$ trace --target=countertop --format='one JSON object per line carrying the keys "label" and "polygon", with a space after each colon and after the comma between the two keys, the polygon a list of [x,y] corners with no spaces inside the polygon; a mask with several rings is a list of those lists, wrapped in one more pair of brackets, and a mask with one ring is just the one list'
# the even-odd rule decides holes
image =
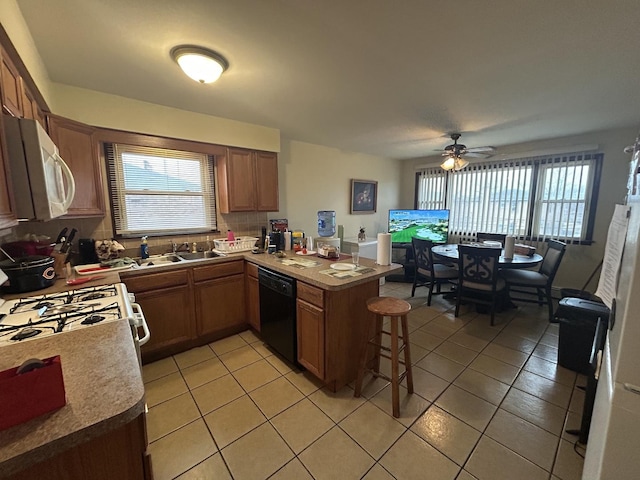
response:
{"label": "countertop", "polygon": [[5,346],[0,349],[0,371],[19,366],[25,360],[31,358],[46,358],[60,354],[67,403],[63,408],[0,432],[0,477],[6,476],[126,424],[138,417],[145,409],[144,388],[128,320],[120,320],[77,330]]}
{"label": "countertop", "polygon": [[[360,265],[374,269],[358,276],[339,278],[319,272],[329,270],[332,263],[341,263],[352,264],[350,255],[341,254],[339,259],[326,259],[311,255],[306,256],[296,255],[294,251],[286,251],[284,259],[272,254],[264,253],[254,254],[250,251],[232,254],[222,257],[186,261],[120,271],[120,277],[124,278],[134,276],[161,272],[184,268],[218,264],[233,261],[240,261],[244,260],[265,267],[326,290],[341,290],[377,279],[396,272],[403,268],[401,264],[394,264],[383,266],[376,264],[374,260],[364,258],[360,258]],[[285,259],[308,260],[317,262],[317,266],[302,268],[281,263]]]}

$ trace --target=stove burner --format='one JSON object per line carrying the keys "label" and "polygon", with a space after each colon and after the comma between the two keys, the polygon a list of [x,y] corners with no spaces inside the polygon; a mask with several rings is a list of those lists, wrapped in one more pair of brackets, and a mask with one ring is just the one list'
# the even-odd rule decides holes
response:
{"label": "stove burner", "polygon": [[26,327],[18,331],[15,335],[11,337],[11,340],[18,341],[33,337],[41,333],[42,331],[43,330],[33,328],[31,327]]}
{"label": "stove burner", "polygon": [[92,325],[100,322],[105,319],[105,317],[97,314],[93,314],[88,316],[83,320],[80,323],[84,325]]}
{"label": "stove burner", "polygon": [[86,301],[95,300],[101,298],[105,298],[106,294],[102,292],[94,292],[80,298],[80,301]]}

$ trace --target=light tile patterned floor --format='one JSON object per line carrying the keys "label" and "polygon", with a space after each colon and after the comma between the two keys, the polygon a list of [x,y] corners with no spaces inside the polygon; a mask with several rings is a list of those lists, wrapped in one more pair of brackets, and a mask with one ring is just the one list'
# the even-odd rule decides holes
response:
{"label": "light tile patterned floor", "polygon": [[575,387],[586,383],[585,378],[556,364],[558,328],[546,320],[547,307],[527,306],[498,314],[495,327],[489,325],[489,316],[476,313],[472,306],[464,307],[459,318],[453,316],[453,304],[436,295],[430,308],[426,306],[426,288],[419,288],[414,298],[410,298],[410,284],[388,283],[381,288],[381,294],[407,299],[414,306],[409,318],[415,393],[410,396],[403,387],[401,394],[401,418],[391,417],[391,393],[387,381],[368,379],[361,398],[353,398],[353,384],[335,393],[327,391],[314,377],[289,365],[265,346],[258,336],[250,331],[146,365],[143,369],[149,412],[147,419],[151,455],[156,479],[342,479],[468,479],[493,480],[521,478],[533,479],[572,480],[581,478],[584,449],[565,429],[578,429],[585,392]]}

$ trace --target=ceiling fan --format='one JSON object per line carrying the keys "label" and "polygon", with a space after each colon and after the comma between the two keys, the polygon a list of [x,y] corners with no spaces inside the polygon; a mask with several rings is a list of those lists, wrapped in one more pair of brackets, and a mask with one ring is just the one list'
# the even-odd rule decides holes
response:
{"label": "ceiling fan", "polygon": [[452,133],[451,138],[455,143],[445,146],[442,156],[447,157],[441,165],[442,169],[458,171],[461,170],[467,166],[469,162],[462,157],[488,158],[497,148],[490,146],[469,148],[465,145],[456,143],[461,136],[461,133]]}

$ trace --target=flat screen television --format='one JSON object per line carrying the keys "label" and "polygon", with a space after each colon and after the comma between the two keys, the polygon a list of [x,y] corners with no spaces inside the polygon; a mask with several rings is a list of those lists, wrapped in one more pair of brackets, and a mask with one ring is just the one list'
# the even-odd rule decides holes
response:
{"label": "flat screen television", "polygon": [[447,243],[448,239],[449,219],[449,210],[444,209],[440,210],[411,210],[391,209],[389,213],[388,231],[391,235],[392,244],[406,244],[411,243],[412,237],[429,240],[437,244],[442,244]]}

